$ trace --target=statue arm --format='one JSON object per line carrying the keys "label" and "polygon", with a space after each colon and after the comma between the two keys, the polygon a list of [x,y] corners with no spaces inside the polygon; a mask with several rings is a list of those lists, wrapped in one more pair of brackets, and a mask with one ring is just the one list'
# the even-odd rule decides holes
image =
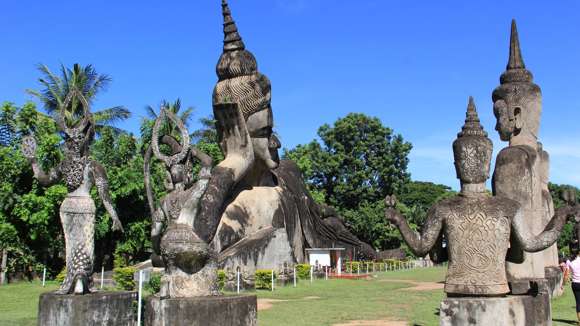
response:
{"label": "statue arm", "polygon": [[252,142],[247,129],[243,114],[235,103],[218,104],[213,107],[216,120],[216,128],[218,132],[221,147],[226,158],[213,169],[207,187],[200,204],[200,210],[194,221],[194,230],[203,240],[209,243],[215,234],[231,192],[235,185],[247,172],[254,163],[255,157]]}
{"label": "statue arm", "polygon": [[399,212],[395,210],[393,197],[386,197],[387,207],[385,213],[387,220],[395,224],[398,228],[403,238],[413,252],[418,256],[423,257],[433,248],[441,233],[443,225],[443,221],[439,214],[437,214],[435,206],[429,210],[427,218],[421,233],[412,230],[403,216]]}
{"label": "statue arm", "polygon": [[516,240],[521,246],[522,249],[528,252],[537,252],[545,249],[551,246],[558,238],[568,218],[569,217],[575,215],[575,210],[568,205],[557,210],[555,214],[542,232],[538,235],[531,235],[527,232],[520,215],[523,213],[519,209],[512,221],[513,234]]}
{"label": "statue arm", "polygon": [[113,222],[113,230],[118,231],[123,231],[123,227],[113,206],[111,198],[110,198],[108,181],[105,169],[97,162],[91,160],[91,170],[93,179],[98,191],[100,199],[101,199],[106,210],[112,218]]}
{"label": "statue arm", "polygon": [[21,148],[24,155],[30,163],[33,170],[34,176],[42,186],[50,186],[56,183],[60,178],[60,172],[58,168],[53,168],[46,172],[37,161],[36,156],[36,152],[37,144],[33,136],[27,136],[23,139]]}

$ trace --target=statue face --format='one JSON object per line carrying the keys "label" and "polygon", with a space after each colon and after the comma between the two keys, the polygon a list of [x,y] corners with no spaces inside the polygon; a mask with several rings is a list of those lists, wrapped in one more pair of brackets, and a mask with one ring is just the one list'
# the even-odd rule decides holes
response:
{"label": "statue face", "polygon": [[539,127],[541,111],[541,93],[539,87],[532,83],[521,83],[517,84],[504,84],[495,89],[492,96],[494,103],[494,114],[497,120],[496,128],[502,141],[509,141],[513,136],[517,136],[521,133],[527,134],[537,138]]}
{"label": "statue face", "polygon": [[513,117],[513,112],[509,112],[510,108],[504,99],[498,99],[494,104],[493,108],[494,110],[494,114],[497,120],[496,124],[495,129],[499,134],[501,141],[509,141],[511,137],[515,130],[515,125]]}
{"label": "statue face", "polygon": [[255,158],[263,163],[270,169],[275,169],[279,163],[279,159],[278,150],[281,146],[280,142],[277,137],[273,134],[273,116],[271,108],[259,111],[249,116],[246,122],[253,146]]}

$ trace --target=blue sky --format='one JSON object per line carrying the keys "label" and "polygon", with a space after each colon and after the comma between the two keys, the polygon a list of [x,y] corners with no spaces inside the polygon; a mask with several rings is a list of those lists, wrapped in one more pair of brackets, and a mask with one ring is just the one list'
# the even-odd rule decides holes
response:
{"label": "blue sky", "polygon": [[[289,148],[315,139],[318,126],[334,121],[350,112],[360,112],[377,117],[413,144],[410,167],[413,179],[437,182],[457,187],[452,161],[451,143],[462,125],[468,96],[474,95],[482,123],[493,139],[496,151],[504,147],[494,131],[491,95],[507,62],[510,20],[516,17],[525,62],[544,92],[544,107],[540,139],[552,156],[551,174],[553,182],[580,185],[580,131],[578,127],[580,115],[580,26],[578,1],[478,1],[290,0],[230,0],[231,9],[248,49],[256,55],[260,70],[272,80],[276,127],[284,146]],[[211,92],[216,81],[215,65],[221,52],[222,38],[220,0],[178,1],[62,1],[2,0],[0,14],[0,88],[1,100],[20,104],[31,99],[23,90],[38,87],[36,64],[43,63],[56,70],[60,64],[92,63],[99,72],[109,74],[113,79],[111,86],[95,103],[95,109],[116,105],[126,105],[134,117],[118,126],[136,133],[146,105],[156,106],[164,99],[173,100],[180,97],[185,105],[195,107],[197,118],[211,113]]]}

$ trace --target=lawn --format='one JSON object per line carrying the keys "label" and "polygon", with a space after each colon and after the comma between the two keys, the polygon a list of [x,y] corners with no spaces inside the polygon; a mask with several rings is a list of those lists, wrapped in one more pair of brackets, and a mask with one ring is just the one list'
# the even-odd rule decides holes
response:
{"label": "lawn", "polygon": [[[438,325],[438,305],[444,295],[438,283],[444,279],[445,268],[428,268],[406,271],[376,273],[370,280],[315,280],[312,284],[307,280],[299,281],[297,288],[290,287],[278,288],[274,291],[257,291],[261,304],[270,308],[258,312],[259,326],[296,325],[314,325],[319,326],[340,324],[355,320],[397,320],[404,321],[411,325]],[[38,282],[11,284],[0,288],[0,326],[36,325],[36,317],[38,297],[42,292],[55,290],[58,285],[49,282],[44,289]],[[552,301],[554,325],[572,325],[576,320],[573,295],[568,286],[564,295]]]}

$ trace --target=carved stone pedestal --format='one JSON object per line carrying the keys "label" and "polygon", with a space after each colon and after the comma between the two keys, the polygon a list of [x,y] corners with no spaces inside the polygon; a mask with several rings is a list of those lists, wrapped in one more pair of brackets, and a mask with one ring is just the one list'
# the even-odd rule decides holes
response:
{"label": "carved stone pedestal", "polygon": [[53,293],[46,293],[41,295],[39,301],[38,326],[76,326],[80,325],[119,326],[135,325],[137,317],[136,308],[137,292],[98,292],[96,293],[81,295],[60,295]]}
{"label": "carved stone pedestal", "polygon": [[535,296],[529,295],[512,295],[504,297],[484,298],[486,297],[471,297],[449,298],[444,299],[441,303],[440,310],[440,326],[490,325],[515,326],[547,326],[552,325],[551,318],[550,299],[548,293],[540,293]]}
{"label": "carved stone pedestal", "polygon": [[154,297],[147,300],[145,311],[145,326],[221,326],[225,325],[232,326],[253,326],[257,325],[257,297],[252,295],[250,296],[222,296],[164,299]]}
{"label": "carved stone pedestal", "polygon": [[563,273],[559,266],[552,267],[545,267],[545,275],[547,282],[548,290],[551,296],[552,297],[556,297],[560,296],[564,293],[561,288],[563,283]]}

